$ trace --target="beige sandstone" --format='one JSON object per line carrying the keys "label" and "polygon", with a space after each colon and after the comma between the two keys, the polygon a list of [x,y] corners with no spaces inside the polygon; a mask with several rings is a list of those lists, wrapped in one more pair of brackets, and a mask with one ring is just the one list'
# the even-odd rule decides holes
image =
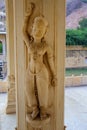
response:
{"label": "beige sandstone", "polygon": [[[29,3],[32,2],[34,2],[36,9],[35,14],[34,12],[34,17],[41,16],[36,12],[40,11],[40,14],[43,14],[45,19],[47,20],[49,27],[48,25],[48,30],[45,37],[46,41],[48,47],[45,48],[45,51],[47,51],[47,48],[51,46],[53,52],[54,58],[54,67],[56,74],[57,80],[57,84],[54,88],[54,102],[52,106],[52,111],[51,115],[49,114],[50,119],[47,124],[48,125],[43,126],[43,129],[48,130],[48,129],[53,130],[64,130],[64,70],[65,46],[65,1],[63,0],[41,0],[20,0],[14,0],[14,14],[13,12],[14,20],[14,39],[15,47],[14,45],[15,61],[15,80],[16,84],[17,100],[17,110],[16,108],[17,114],[17,129],[20,130],[31,130],[33,129],[30,123],[26,121],[26,108],[25,106],[26,102],[25,98],[26,78],[26,70],[30,64],[31,62],[29,62],[29,58],[32,60],[36,57],[31,53],[31,57],[33,58],[28,57],[30,52],[28,46],[27,47],[25,43],[24,45],[22,30],[23,25],[24,21],[24,16],[25,18],[26,13],[25,13],[29,7]],[[47,77],[47,72],[42,74],[42,80],[45,74]],[[48,96],[47,88],[42,92],[46,91],[46,97]],[[28,32],[30,35],[32,28],[31,26],[31,30],[29,27],[28,30],[30,32]],[[35,123],[37,124],[36,118],[31,122],[36,121]],[[48,87],[48,82],[46,78],[46,84]],[[33,68],[30,68],[33,72],[34,74]],[[45,103],[47,102],[46,98],[44,97],[45,99]],[[41,76],[40,79],[38,83],[40,83],[41,79]],[[42,129],[40,128],[33,128],[36,129]],[[34,64],[34,61],[32,61],[33,62],[32,65]],[[39,117],[40,121],[42,120]],[[38,71],[38,70],[39,69],[35,70]],[[33,48],[32,51],[34,50]],[[38,51],[39,53],[39,48]],[[48,78],[49,80],[49,75]],[[30,80],[33,81],[35,80]],[[45,85],[45,80],[44,83]],[[47,111],[46,112],[48,115]]]}

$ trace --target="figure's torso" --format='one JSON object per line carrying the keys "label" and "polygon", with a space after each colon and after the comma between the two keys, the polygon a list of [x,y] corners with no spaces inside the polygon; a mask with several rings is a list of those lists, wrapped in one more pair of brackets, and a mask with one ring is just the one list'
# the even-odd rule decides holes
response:
{"label": "figure's torso", "polygon": [[29,59],[30,59],[29,62],[29,68],[32,73],[37,73],[41,71],[42,67],[44,67],[43,57],[47,50],[47,44],[45,43],[40,43],[36,44],[32,43],[32,45],[30,45],[29,49],[28,47]]}

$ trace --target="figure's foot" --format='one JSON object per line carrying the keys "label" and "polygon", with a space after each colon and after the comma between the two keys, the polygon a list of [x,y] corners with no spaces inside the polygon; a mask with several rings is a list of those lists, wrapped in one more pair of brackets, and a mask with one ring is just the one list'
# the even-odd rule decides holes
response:
{"label": "figure's foot", "polygon": [[39,113],[39,109],[37,109],[33,111],[31,115],[32,120],[33,120],[37,117]]}

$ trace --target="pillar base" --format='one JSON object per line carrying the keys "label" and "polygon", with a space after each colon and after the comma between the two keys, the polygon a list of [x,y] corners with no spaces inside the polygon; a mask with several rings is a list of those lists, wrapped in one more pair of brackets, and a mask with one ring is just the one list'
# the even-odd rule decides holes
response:
{"label": "pillar base", "polygon": [[7,106],[6,110],[6,114],[9,114],[16,113],[16,105],[13,103],[9,103]]}
{"label": "pillar base", "polygon": [[29,114],[27,114],[26,117],[27,124],[28,122],[32,127],[33,128],[41,128],[50,122],[50,116],[49,116],[45,119],[42,120],[38,117],[34,120],[31,119]]}
{"label": "pillar base", "polygon": [[9,77],[8,75],[8,94],[7,105],[6,112],[7,114],[16,113],[16,105],[15,92],[15,79],[14,75],[10,75]]}

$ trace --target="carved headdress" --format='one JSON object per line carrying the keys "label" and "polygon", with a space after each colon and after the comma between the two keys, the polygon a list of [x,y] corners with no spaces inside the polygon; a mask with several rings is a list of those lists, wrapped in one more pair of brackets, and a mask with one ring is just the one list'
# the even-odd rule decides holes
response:
{"label": "carved headdress", "polygon": [[36,18],[35,16],[34,23],[36,23],[41,26],[44,25],[45,25],[46,28],[48,26],[48,22],[47,21],[44,17],[45,16],[37,16]]}
{"label": "carved headdress", "polygon": [[[46,33],[48,25],[48,21],[44,18],[45,17],[41,15],[36,17],[35,17],[33,21],[33,26],[31,27],[33,27],[37,24],[39,28],[42,28],[44,25],[45,31],[46,29],[45,33]],[[31,43],[32,43],[34,39],[33,39],[32,35],[32,31],[31,30],[31,35],[30,39]],[[43,38],[41,40],[42,42],[46,41],[44,39],[44,35]]]}

